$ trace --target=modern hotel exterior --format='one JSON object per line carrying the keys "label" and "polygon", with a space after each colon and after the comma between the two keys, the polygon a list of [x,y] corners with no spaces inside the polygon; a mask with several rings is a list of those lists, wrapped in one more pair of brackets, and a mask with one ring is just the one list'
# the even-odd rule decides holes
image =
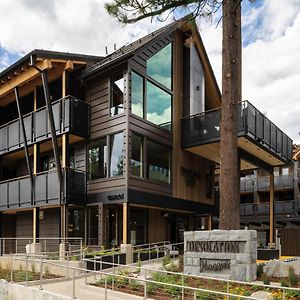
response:
{"label": "modern hotel exterior", "polygon": [[[84,237],[86,245],[118,245],[122,243],[138,244],[165,240],[182,241],[184,230],[212,228],[212,215],[218,215],[218,204],[215,200],[214,185],[215,168],[220,163],[220,92],[196,25],[192,21],[176,21],[124,47],[105,57],[95,57],[84,55],[35,50],[25,56],[0,74],[0,191],[1,237]],[[261,167],[271,172],[274,167],[289,163],[292,158],[292,141],[249,102],[241,102],[239,108],[238,144],[241,161],[241,171]]]}

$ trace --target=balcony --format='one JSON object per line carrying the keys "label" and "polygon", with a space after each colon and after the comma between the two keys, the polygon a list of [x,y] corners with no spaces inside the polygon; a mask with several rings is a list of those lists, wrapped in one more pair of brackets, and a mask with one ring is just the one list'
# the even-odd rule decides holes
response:
{"label": "balcony", "polygon": [[84,204],[86,200],[86,174],[80,171],[71,169],[63,169],[63,191],[61,191],[56,170],[40,173],[34,176],[34,198],[32,192],[30,178],[29,176],[20,177],[15,179],[0,182],[0,210],[24,208],[28,208],[36,206],[48,205],[71,204]]}
{"label": "balcony", "polygon": [[[71,96],[66,97],[52,103],[55,126],[57,135],[60,135],[64,133],[69,133],[75,136],[87,139],[89,130],[89,105],[86,103]],[[46,106],[35,111],[23,116],[28,146],[51,138],[50,128]],[[0,155],[3,154],[20,149],[24,146],[22,133],[22,129],[18,118],[17,119],[1,126],[0,127]]]}
{"label": "balcony", "polygon": [[[250,160],[254,157],[270,166],[276,166],[288,163],[292,160],[292,140],[251,104],[247,101],[242,101],[238,107],[238,146],[245,153],[250,154],[242,156],[242,169],[250,169],[257,166],[257,160]],[[208,111],[182,119],[182,146],[187,150],[218,163],[220,162],[220,124],[221,110],[219,109]]]}
{"label": "balcony", "polygon": [[[241,217],[266,216],[269,216],[270,210],[269,203],[246,203],[240,205],[240,213]],[[275,215],[282,215],[293,214],[295,211],[295,203],[294,199],[289,201],[275,201],[274,204],[274,211]]]}
{"label": "balcony", "polygon": [[[268,176],[261,176],[263,177],[251,178],[241,178],[240,183],[240,191],[243,192],[254,192],[255,190],[260,191],[269,191],[270,187],[270,177]],[[280,175],[274,176],[274,186],[275,190],[278,190],[293,189],[294,185],[294,175],[292,174],[289,174],[285,175]]]}

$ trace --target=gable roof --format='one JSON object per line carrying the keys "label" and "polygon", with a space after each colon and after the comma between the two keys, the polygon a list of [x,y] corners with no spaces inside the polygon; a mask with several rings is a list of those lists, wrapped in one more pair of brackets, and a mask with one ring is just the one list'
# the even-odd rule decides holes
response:
{"label": "gable roof", "polygon": [[181,19],[171,23],[143,37],[133,42],[123,46],[111,54],[109,55],[99,62],[91,66],[85,70],[83,76],[82,74],[82,79],[85,79],[94,75],[94,74],[107,67],[129,58],[134,55],[136,51],[140,50],[142,47],[146,46],[150,43],[155,39],[171,33],[182,26],[182,23],[187,20],[191,16],[188,16]]}

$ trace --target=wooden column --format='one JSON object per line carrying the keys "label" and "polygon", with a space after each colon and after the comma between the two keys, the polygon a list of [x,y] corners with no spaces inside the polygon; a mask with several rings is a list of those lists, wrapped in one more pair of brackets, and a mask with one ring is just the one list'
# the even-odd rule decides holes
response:
{"label": "wooden column", "polygon": [[100,203],[98,206],[98,242],[99,246],[104,246],[105,244],[105,214],[103,206],[103,203]]}
{"label": "wooden column", "polygon": [[[269,213],[270,211],[269,218],[270,228],[269,243],[272,244],[274,243],[274,173],[272,168],[272,172],[270,174],[270,190]],[[270,246],[272,246],[271,244]]]}
{"label": "wooden column", "polygon": [[207,218],[208,222],[208,230],[212,230],[212,216],[210,213]]}
{"label": "wooden column", "polygon": [[125,244],[129,243],[128,242],[128,203],[126,202],[124,203],[123,204],[123,239],[122,243]]}

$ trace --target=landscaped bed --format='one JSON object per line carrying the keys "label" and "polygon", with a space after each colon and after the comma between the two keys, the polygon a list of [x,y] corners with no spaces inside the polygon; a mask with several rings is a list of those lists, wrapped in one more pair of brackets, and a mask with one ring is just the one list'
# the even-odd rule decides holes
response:
{"label": "landscaped bed", "polygon": [[[147,296],[153,299],[162,300],[177,299],[181,299],[183,291],[184,293],[184,299],[194,299],[194,291],[186,289],[184,291],[179,287],[164,285],[162,283],[172,284],[189,287],[207,290],[223,292],[228,292],[237,295],[246,296],[250,296],[255,292],[260,291],[264,291],[272,294],[272,299],[277,300],[282,299],[282,292],[280,289],[276,289],[242,284],[236,284],[223,282],[210,279],[204,279],[190,276],[188,277],[177,274],[164,273],[159,271],[147,271],[147,279],[154,282],[148,282],[146,286]],[[129,272],[125,270],[115,273],[121,276],[106,275],[106,281],[104,275],[102,279],[92,284],[92,285],[104,288],[106,283],[108,288],[134,295],[143,296],[145,287],[143,282],[144,274],[140,274],[139,265],[135,272]],[[224,296],[202,291],[196,291],[196,299],[226,299]],[[177,266],[165,258],[164,263],[165,269],[174,272],[182,272],[182,260]],[[285,299],[288,300],[300,299],[300,292],[286,291],[285,294]],[[291,278],[287,278],[285,282],[285,286],[291,286]],[[263,274],[257,274],[261,277],[258,279],[262,279]],[[298,282],[297,285],[293,285],[293,287],[298,287]],[[236,296],[234,299],[239,299]]]}

